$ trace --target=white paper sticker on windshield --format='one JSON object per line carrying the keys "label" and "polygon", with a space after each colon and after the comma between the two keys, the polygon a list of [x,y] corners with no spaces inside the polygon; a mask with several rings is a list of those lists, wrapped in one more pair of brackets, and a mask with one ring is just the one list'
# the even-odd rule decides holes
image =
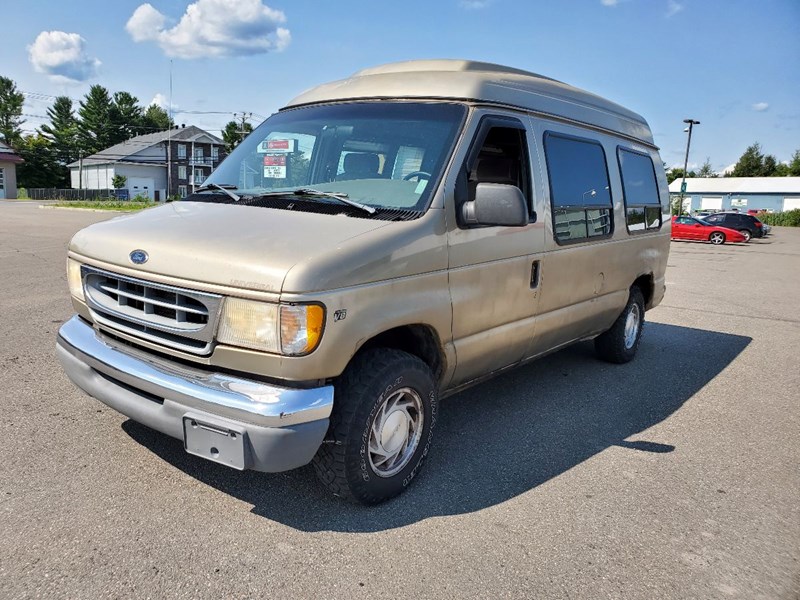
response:
{"label": "white paper sticker on windshield", "polygon": [[257,153],[291,153],[296,151],[297,143],[297,139],[273,139],[271,140],[265,140],[260,143],[257,148]]}
{"label": "white paper sticker on windshield", "polygon": [[424,179],[420,179],[415,189],[415,193],[418,195],[422,194],[425,190],[427,186],[428,182],[428,180]]}
{"label": "white paper sticker on windshield", "polygon": [[264,169],[263,173],[265,178],[284,179],[287,177],[286,159],[286,155],[265,155],[263,159]]}

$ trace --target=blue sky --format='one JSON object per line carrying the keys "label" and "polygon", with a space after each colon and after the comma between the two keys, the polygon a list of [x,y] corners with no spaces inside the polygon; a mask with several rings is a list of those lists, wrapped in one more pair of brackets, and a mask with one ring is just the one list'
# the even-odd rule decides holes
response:
{"label": "blue sky", "polygon": [[708,156],[718,171],[735,162],[749,144],[759,141],[764,151],[785,162],[800,145],[800,0],[465,0],[406,0],[402,2],[295,0],[151,0],[148,6],[140,0],[30,0],[10,4],[4,11],[4,34],[0,49],[0,74],[12,78],[26,94],[26,131],[39,126],[53,95],[65,94],[79,99],[93,83],[135,94],[145,105],[155,98],[167,103],[171,59],[176,122],[196,125],[218,132],[234,113],[250,112],[258,123],[299,92],[322,82],[343,78],[362,68],[388,62],[420,58],[463,58],[500,63],[544,74],[601,95],[642,114],[650,124],[667,166],[682,165],[686,142],[682,119],[689,117],[702,121],[693,133],[690,165],[700,166]]}

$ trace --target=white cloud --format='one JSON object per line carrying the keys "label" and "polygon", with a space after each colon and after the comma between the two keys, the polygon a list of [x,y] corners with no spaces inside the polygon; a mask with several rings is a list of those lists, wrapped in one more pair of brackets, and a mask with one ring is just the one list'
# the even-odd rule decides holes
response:
{"label": "white cloud", "polygon": [[77,33],[68,33],[61,31],[42,31],[36,38],[33,44],[28,46],[29,60],[37,72],[46,74],[56,81],[65,82],[82,82],[94,77],[101,63],[98,59],[88,56],[85,51],[86,40]]}
{"label": "white cloud", "polygon": [[759,102],[752,105],[752,110],[756,111],[757,112],[763,112],[768,110],[769,108],[769,104],[765,102]]}
{"label": "white cloud", "polygon": [[483,9],[488,7],[492,4],[493,0],[460,0],[460,6],[467,10],[478,10]]}
{"label": "white cloud", "polygon": [[155,41],[168,56],[187,59],[208,57],[245,56],[284,50],[291,41],[290,30],[280,26],[287,21],[282,11],[272,9],[259,0],[197,0],[189,5],[177,25],[167,28],[167,17],[148,4],[142,4],[136,9],[126,25],[126,29],[135,42]]}
{"label": "white cloud", "polygon": [[667,18],[671,17],[682,11],[684,9],[684,5],[679,3],[674,0],[669,0],[667,7],[667,12],[666,14]]}
{"label": "white cloud", "polygon": [[618,4],[618,0],[601,0],[601,3],[603,6],[612,7],[616,6]]}
{"label": "white cloud", "polygon": [[[161,93],[156,93],[152,100],[147,106],[155,105],[165,110],[170,110],[170,105],[168,97]],[[178,109],[178,105],[173,103],[171,107],[173,111],[174,110]]]}

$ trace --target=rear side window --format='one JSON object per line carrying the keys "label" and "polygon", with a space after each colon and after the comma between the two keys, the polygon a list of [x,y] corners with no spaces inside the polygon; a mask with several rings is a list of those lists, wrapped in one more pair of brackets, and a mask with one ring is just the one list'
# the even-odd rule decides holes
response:
{"label": "rear side window", "polygon": [[564,243],[608,237],[612,232],[612,203],[605,155],[602,145],[596,141],[546,132],[544,139],[544,145],[553,213],[555,237],[558,243]]}
{"label": "rear side window", "polygon": [[629,232],[640,232],[660,229],[662,222],[662,215],[654,166],[650,156],[622,148],[618,148],[618,158],[623,188],[624,200],[626,211],[626,222]]}

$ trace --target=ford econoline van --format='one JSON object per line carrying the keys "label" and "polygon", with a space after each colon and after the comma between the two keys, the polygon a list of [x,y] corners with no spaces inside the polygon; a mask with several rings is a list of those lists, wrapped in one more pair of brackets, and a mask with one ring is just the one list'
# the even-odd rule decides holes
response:
{"label": "ford econoline van", "polygon": [[650,129],[642,117],[607,100],[546,77],[492,64],[455,60],[404,62],[368,69],[301,94],[251,133],[198,189],[180,201],[90,226],[76,234],[69,245],[67,272],[76,315],[60,329],[56,350],[67,374],[82,390],[132,419],[182,441],[187,452],[233,468],[277,472],[312,463],[322,483],[335,494],[365,504],[378,503],[402,492],[416,477],[432,445],[442,397],[578,341],[593,339],[599,357],[617,364],[632,360],[639,347],[645,313],[663,299],[670,234],[667,181]]}

